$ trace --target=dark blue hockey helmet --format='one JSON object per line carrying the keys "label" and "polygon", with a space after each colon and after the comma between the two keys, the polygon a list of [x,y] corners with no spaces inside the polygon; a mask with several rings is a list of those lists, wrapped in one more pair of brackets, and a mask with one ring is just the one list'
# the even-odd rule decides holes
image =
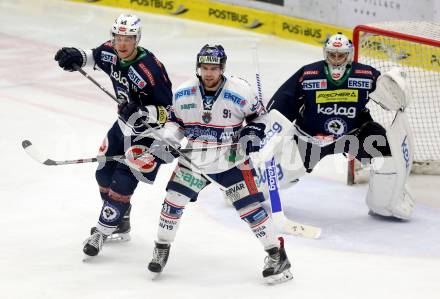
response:
{"label": "dark blue hockey helmet", "polygon": [[196,69],[197,71],[201,64],[215,64],[220,65],[223,71],[224,71],[227,58],[227,56],[225,52],[223,47],[220,45],[213,45],[205,44],[201,49],[197,55]]}

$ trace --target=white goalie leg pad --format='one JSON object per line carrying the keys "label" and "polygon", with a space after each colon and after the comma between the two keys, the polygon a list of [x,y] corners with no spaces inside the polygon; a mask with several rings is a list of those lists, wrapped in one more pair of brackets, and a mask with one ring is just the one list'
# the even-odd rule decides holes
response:
{"label": "white goalie leg pad", "polygon": [[274,109],[269,112],[263,119],[266,126],[265,132],[266,136],[263,140],[261,149],[257,152],[251,153],[250,157],[255,167],[264,167],[266,161],[271,159],[273,157],[274,153],[279,147],[286,139],[290,139],[293,135],[294,128],[292,122],[285,117],[278,111]]}
{"label": "white goalie leg pad", "polygon": [[413,142],[412,135],[407,118],[404,112],[398,111],[394,120],[391,126],[387,131],[387,137],[391,151],[393,157],[376,158],[372,159],[372,166],[370,172],[369,188],[366,199],[366,203],[370,210],[382,216],[392,216],[406,220],[410,218],[414,205],[414,201],[406,187],[406,182],[411,170],[411,166],[413,161]]}
{"label": "white goalie leg pad", "polygon": [[[296,143],[293,138],[284,138],[282,142],[275,150],[272,154],[275,159],[276,174],[278,181],[278,185],[280,189],[286,189],[298,182],[299,178],[305,175],[306,171]],[[267,199],[269,195],[268,190],[268,184],[266,183],[267,177],[265,166],[259,166],[256,170],[257,175],[256,180],[257,185],[264,195],[265,199]]]}

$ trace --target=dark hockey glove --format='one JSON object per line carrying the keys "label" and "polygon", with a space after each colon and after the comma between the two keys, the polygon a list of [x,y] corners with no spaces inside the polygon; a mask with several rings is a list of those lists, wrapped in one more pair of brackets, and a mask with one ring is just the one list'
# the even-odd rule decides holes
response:
{"label": "dark hockey glove", "polygon": [[[129,119],[133,114],[138,112],[140,108],[140,106],[134,102],[124,102],[118,106],[118,113],[122,119],[126,122],[128,122]],[[136,115],[136,119],[139,118],[139,115]]]}
{"label": "dark hockey glove", "polygon": [[74,65],[75,64],[80,67],[82,67],[85,65],[85,61],[86,57],[84,52],[83,51],[76,48],[70,47],[71,48],[65,47],[64,47],[57,51],[57,52],[55,56],[55,60],[58,61],[59,66],[65,70],[66,71],[75,71],[73,64]]}
{"label": "dark hockey glove", "polygon": [[244,127],[240,132],[239,138],[240,147],[245,151],[246,155],[248,155],[253,152],[258,152],[261,147],[261,143],[265,136],[265,130],[266,126],[262,123],[253,123],[251,122]]}

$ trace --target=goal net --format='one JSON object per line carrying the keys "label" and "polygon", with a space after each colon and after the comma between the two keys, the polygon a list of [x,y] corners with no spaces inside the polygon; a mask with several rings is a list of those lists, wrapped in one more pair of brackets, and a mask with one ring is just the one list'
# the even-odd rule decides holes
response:
{"label": "goal net", "polygon": [[[396,66],[402,68],[411,87],[412,97],[411,102],[406,111],[414,134],[415,146],[413,172],[420,174],[440,174],[440,24],[436,23],[420,21],[403,21],[399,22],[387,22],[369,25],[357,26],[353,32],[353,41],[355,48],[355,61],[371,65],[383,73]],[[371,100],[368,106],[374,119],[380,123],[386,128],[390,126],[396,112],[386,111]],[[368,177],[367,172],[356,160],[349,161],[347,182],[350,184],[363,181]]]}

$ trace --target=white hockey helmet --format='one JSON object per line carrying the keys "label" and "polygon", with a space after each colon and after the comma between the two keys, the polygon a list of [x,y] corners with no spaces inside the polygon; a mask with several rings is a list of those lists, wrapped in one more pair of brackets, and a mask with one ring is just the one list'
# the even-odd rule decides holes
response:
{"label": "white hockey helmet", "polygon": [[139,42],[141,37],[141,22],[140,18],[135,15],[129,14],[121,14],[114,22],[111,29],[111,33],[112,41],[114,41],[114,37],[116,34],[121,35],[132,35],[136,36],[136,44],[137,46]]}
{"label": "white hockey helmet", "polygon": [[[345,66],[353,62],[354,52],[353,43],[346,36],[339,32],[333,35],[328,38],[324,45],[324,60],[331,66],[337,67],[338,66]],[[334,54],[343,54],[341,55],[332,55]]]}
{"label": "white hockey helmet", "polygon": [[329,67],[332,74],[333,79],[340,79],[344,73],[347,65],[349,65],[353,62],[354,54],[354,48],[352,42],[346,36],[339,32],[340,33],[331,36],[327,39],[324,45],[323,52],[324,59]]}

